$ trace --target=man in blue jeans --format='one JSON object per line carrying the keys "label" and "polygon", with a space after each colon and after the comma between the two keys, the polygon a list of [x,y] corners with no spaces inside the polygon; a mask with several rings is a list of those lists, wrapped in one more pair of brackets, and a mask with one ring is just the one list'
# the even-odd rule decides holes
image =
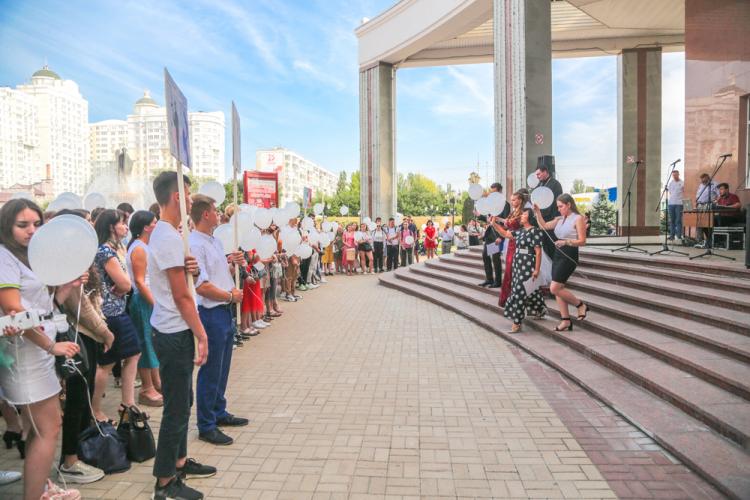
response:
{"label": "man in blue jeans", "polygon": [[242,251],[230,254],[230,266],[221,242],[211,235],[220,222],[213,198],[196,193],[192,199],[191,218],[196,228],[190,235],[190,250],[197,261],[201,272],[195,284],[197,293],[198,311],[208,337],[209,354],[206,364],[199,369],[197,380],[196,395],[199,439],[215,445],[230,445],[234,440],[220,430],[218,426],[244,426],[249,424],[249,419],[234,416],[227,412],[225,395],[231,363],[235,327],[231,310],[242,301],[242,290],[237,289],[232,278],[231,265],[246,265]]}
{"label": "man in blue jeans", "polygon": [[682,219],[684,192],[684,183],[680,178],[680,173],[676,170],[672,170],[672,177],[667,186],[669,198],[668,201],[668,240],[680,239],[682,235]]}

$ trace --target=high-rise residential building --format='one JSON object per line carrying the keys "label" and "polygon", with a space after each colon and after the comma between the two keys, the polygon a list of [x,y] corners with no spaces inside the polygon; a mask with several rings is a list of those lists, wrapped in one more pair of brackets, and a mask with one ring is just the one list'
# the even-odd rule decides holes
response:
{"label": "high-rise residential building", "polygon": [[35,157],[38,164],[33,170],[35,177],[25,182],[37,182],[50,170],[54,195],[67,191],[82,194],[91,178],[91,170],[89,158],[88,103],[81,95],[77,84],[70,80],[62,80],[60,76],[46,66],[33,74],[30,83],[18,85],[17,90],[32,97],[36,108],[36,128],[37,144]]}
{"label": "high-rise residential building", "polygon": [[[106,162],[110,162],[110,168],[116,168],[116,155],[124,150],[132,164],[132,173],[147,178],[151,177],[160,170],[173,169],[175,165],[170,153],[167,127],[166,108],[159,106],[147,90],[142,97],[136,101],[132,114],[125,120],[107,120],[91,124],[91,161],[100,168],[106,168]],[[192,174],[198,177],[212,178],[220,182],[225,182],[225,120],[223,112],[189,112],[188,117],[190,136],[192,164]]]}
{"label": "high-rise residential building", "polygon": [[270,149],[256,150],[256,169],[263,172],[277,172],[280,191],[280,207],[290,201],[302,201],[304,187],[311,188],[313,197],[322,192],[327,197],[332,197],[336,192],[338,179],[337,175],[292,151],[281,147]]}
{"label": "high-rise residential building", "polygon": [[37,113],[37,107],[34,97],[20,91],[5,87],[0,87],[0,189],[6,189],[17,184],[28,185],[38,181],[43,178],[43,172],[38,158]]}

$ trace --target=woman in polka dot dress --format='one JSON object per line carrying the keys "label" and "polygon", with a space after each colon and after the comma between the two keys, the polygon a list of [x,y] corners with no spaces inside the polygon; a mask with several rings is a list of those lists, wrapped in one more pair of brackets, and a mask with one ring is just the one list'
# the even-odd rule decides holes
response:
{"label": "woman in polka dot dress", "polygon": [[539,289],[535,289],[531,294],[527,294],[524,282],[538,277],[540,272],[542,245],[542,234],[536,226],[531,209],[524,209],[520,217],[521,228],[514,231],[507,231],[495,225],[503,237],[514,240],[515,244],[515,251],[512,264],[512,278],[510,295],[505,303],[503,315],[514,322],[510,333],[516,333],[520,331],[522,322],[527,313],[541,318],[546,312],[544,301]]}

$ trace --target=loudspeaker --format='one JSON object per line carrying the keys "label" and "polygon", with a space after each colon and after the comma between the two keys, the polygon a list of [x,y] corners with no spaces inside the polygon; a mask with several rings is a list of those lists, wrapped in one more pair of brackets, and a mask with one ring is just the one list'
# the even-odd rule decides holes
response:
{"label": "loudspeaker", "polygon": [[537,164],[537,169],[541,166],[546,166],[546,167],[554,178],[555,170],[555,157],[552,155],[543,155],[538,157]]}

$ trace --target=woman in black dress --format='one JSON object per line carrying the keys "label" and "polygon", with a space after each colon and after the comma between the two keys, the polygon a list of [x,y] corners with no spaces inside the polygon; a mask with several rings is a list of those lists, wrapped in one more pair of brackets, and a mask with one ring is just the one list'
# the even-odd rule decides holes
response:
{"label": "woman in black dress", "polygon": [[[557,207],[561,215],[547,222],[540,222],[541,229],[553,230],[556,237],[555,245],[556,249],[552,264],[552,282],[549,290],[555,297],[560,311],[561,321],[553,330],[558,331],[569,331],[573,329],[568,305],[576,306],[578,315],[576,319],[581,320],[586,318],[589,309],[588,305],[574,295],[566,286],[567,281],[576,269],[578,261],[578,248],[584,246],[586,242],[586,235],[585,218],[579,213],[574,200],[571,195],[565,193],[556,198]],[[535,203],[534,211],[538,221],[543,221],[540,208]]]}

